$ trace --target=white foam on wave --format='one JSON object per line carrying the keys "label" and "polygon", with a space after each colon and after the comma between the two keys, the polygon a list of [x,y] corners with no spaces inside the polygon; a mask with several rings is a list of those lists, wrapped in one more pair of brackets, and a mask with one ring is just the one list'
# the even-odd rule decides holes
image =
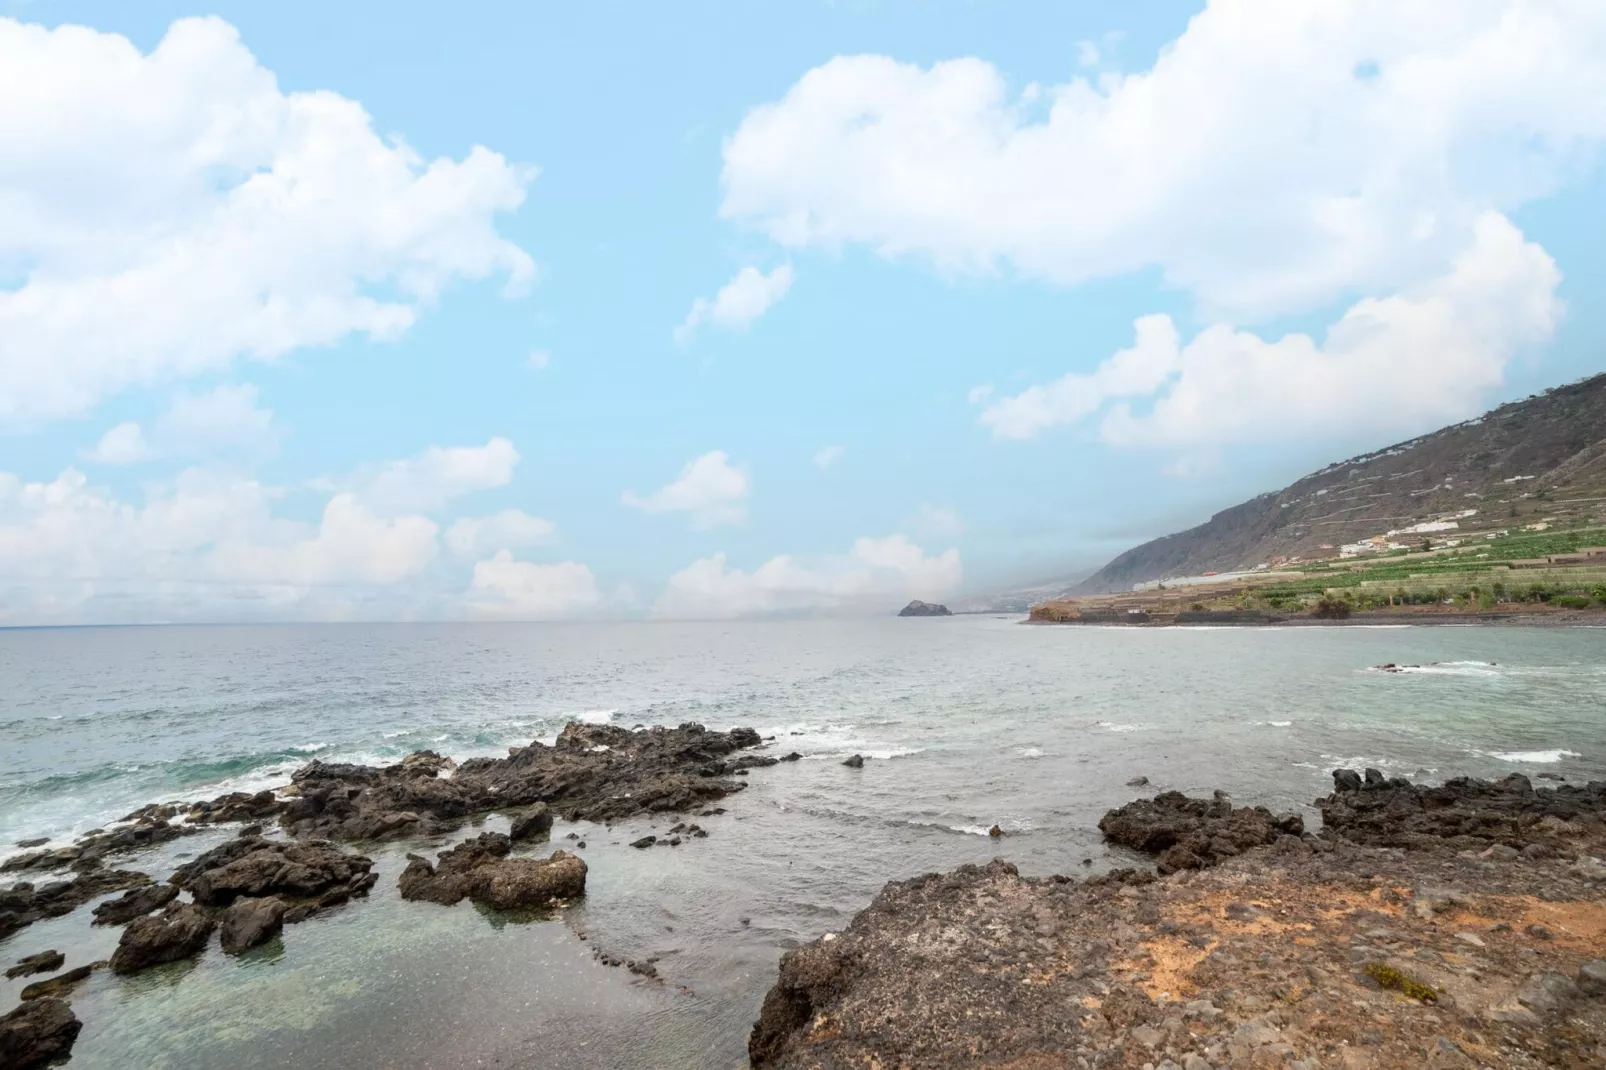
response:
{"label": "white foam on wave", "polygon": [[1256,722],[1256,726],[1266,726],[1283,728],[1290,727],[1294,723],[1290,720],[1282,720],[1280,721],[1268,721]]}
{"label": "white foam on wave", "polygon": [[1503,761],[1515,763],[1550,764],[1557,763],[1568,757],[1581,757],[1579,752],[1563,749],[1505,752],[1492,752],[1487,756]]}
{"label": "white foam on wave", "polygon": [[1141,724],[1132,724],[1114,723],[1100,720],[1095,723],[1095,727],[1103,728],[1108,731],[1120,733],[1152,730],[1154,726]]}
{"label": "white foam on wave", "polygon": [[617,708],[588,710],[575,715],[573,719],[592,725],[601,725],[610,724],[618,710]]}
{"label": "white foam on wave", "polygon": [[1033,746],[1029,746],[1017,749],[1017,753],[1022,757],[1030,759],[1037,759],[1043,757],[1044,753],[1041,748]]}

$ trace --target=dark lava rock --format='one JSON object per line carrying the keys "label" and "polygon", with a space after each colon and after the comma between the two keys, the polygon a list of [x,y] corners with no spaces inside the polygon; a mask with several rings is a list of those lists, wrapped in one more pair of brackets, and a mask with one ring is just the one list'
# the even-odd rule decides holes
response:
{"label": "dark lava rock", "polygon": [[85,834],[71,845],[17,856],[0,865],[0,872],[46,871],[94,863],[109,855],[151,846],[200,831],[195,827],[171,825],[164,819],[146,815],[139,818],[133,825],[108,831],[98,830]]}
{"label": "dark lava rock", "polygon": [[41,846],[49,842],[49,837],[36,838],[17,841],[14,846],[23,849],[29,849]]}
{"label": "dark lava rock", "polygon": [[1301,836],[1304,822],[1297,814],[1275,815],[1264,807],[1236,807],[1220,792],[1212,800],[1194,799],[1175,791],[1160,794],[1151,800],[1139,800],[1106,813],[1098,825],[1108,840],[1156,856],[1160,874],[1207,867],[1255,846],[1273,843],[1282,835]]}
{"label": "dark lava rock", "polygon": [[29,1000],[45,998],[66,998],[77,985],[88,978],[97,969],[105,967],[107,963],[103,961],[78,967],[53,977],[36,982],[24,987],[20,994],[20,999]]}
{"label": "dark lava rock", "polygon": [[545,803],[537,803],[529,810],[513,819],[509,834],[512,840],[517,841],[545,839],[553,826],[553,816]]}
{"label": "dark lava rock", "polygon": [[551,747],[538,742],[511,750],[508,757],[465,760],[448,778],[437,774],[448,767],[446,760],[427,751],[385,768],[314,762],[293,774],[293,798],[285,805],[279,820],[294,836],[362,840],[444,833],[474,813],[545,802],[568,820],[615,821],[637,813],[690,810],[743,788],[741,782],[723,778],[746,766],[774,764],[768,757],[739,766],[729,755],[762,742],[755,730],[740,728],[718,733],[693,723],[631,731],[617,726],[570,723]]}
{"label": "dark lava rock", "polygon": [[225,911],[220,928],[220,944],[225,953],[238,954],[270,939],[281,931],[287,907],[284,901],[275,896],[261,898],[239,898]]}
{"label": "dark lava rock", "polygon": [[0,940],[42,918],[63,916],[90,900],[106,894],[152,883],[150,876],[139,872],[103,869],[96,860],[88,860],[73,878],[36,886],[28,882],[19,883],[0,893]]}
{"label": "dark lava rock", "polygon": [[864,767],[864,759],[861,755],[855,754],[844,760],[841,764],[847,767],[856,769]]}
{"label": "dark lava rock", "polygon": [[945,605],[929,603],[919,600],[913,600],[900,611],[898,617],[917,617],[952,616],[951,612]]}
{"label": "dark lava rock", "polygon": [[5,973],[6,978],[10,979],[58,969],[64,964],[65,958],[61,952],[52,949],[19,959],[17,964],[7,969]]}
{"label": "dark lava rock", "polygon": [[637,849],[644,849],[653,846],[657,841],[656,835],[648,835],[630,843],[630,846]]}
{"label": "dark lava rock", "polygon": [[257,793],[233,792],[212,800],[193,803],[190,807],[186,820],[198,824],[215,824],[235,822],[251,822],[275,815],[282,809],[284,804],[272,790],[265,790]]}
{"label": "dark lava rock", "polygon": [[1519,850],[1537,842],[1553,850],[1564,845],[1570,822],[1594,822],[1606,819],[1606,781],[1536,790],[1525,776],[1516,773],[1494,782],[1468,777],[1455,777],[1436,787],[1421,787],[1401,777],[1388,778],[1372,768],[1359,775],[1350,769],[1334,770],[1335,792],[1315,802],[1323,814],[1323,835],[1372,846],[1424,848],[1446,846],[1461,850],[1501,845]]}
{"label": "dark lava rock", "polygon": [[580,858],[565,851],[556,851],[547,859],[509,858],[510,842],[506,835],[486,833],[438,854],[434,867],[419,855],[409,855],[409,864],[397,881],[403,898],[451,905],[465,898],[496,909],[512,909],[542,905],[556,899],[569,899],[584,894],[587,866]]}
{"label": "dark lava rock", "polygon": [[211,914],[192,903],[173,903],[160,915],[137,918],[128,924],[111,959],[112,971],[122,974],[134,973],[152,966],[178,960],[200,952],[205,946],[217,922]]}
{"label": "dark lava rock", "polygon": [[312,902],[318,908],[337,905],[353,897],[365,895],[378,878],[370,858],[346,853],[331,843],[317,842],[304,843],[247,838],[228,841],[179,868],[172,876],[172,883],[191,892],[197,904],[214,907],[227,906],[238,898],[276,896]]}
{"label": "dark lava rock", "polygon": [[800,753],[793,751],[777,760],[780,762],[794,762],[799,761],[802,757]]}
{"label": "dark lava rock", "polygon": [[988,829],[988,836],[991,838],[1001,838],[1004,834],[1002,828],[997,824],[995,824]]}
{"label": "dark lava rock", "polygon": [[26,1002],[0,1018],[0,1065],[12,1070],[29,1070],[46,1065],[68,1054],[82,1026],[66,1002],[59,999],[46,998]]}
{"label": "dark lava rock", "polygon": [[1125,786],[1132,787],[1144,787],[1150,784],[1149,778],[1140,775],[1128,780]]}
{"label": "dark lava rock", "polygon": [[120,925],[164,907],[178,897],[180,889],[171,884],[154,884],[130,890],[120,897],[97,905],[93,911],[95,925]]}

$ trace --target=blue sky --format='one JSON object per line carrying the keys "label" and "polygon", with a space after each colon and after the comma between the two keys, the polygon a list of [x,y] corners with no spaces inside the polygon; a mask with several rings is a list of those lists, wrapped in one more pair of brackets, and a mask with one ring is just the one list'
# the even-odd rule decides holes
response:
{"label": "blue sky", "polygon": [[1399,5],[846,3],[620,5],[222,4],[33,2],[0,6],[0,196],[0,621],[11,623],[308,618],[699,616],[888,610],[911,597],[949,597],[1072,572],[1335,460],[1602,369],[1605,191],[1597,162],[1606,116],[1606,16],[1593,5],[1489,0]]}

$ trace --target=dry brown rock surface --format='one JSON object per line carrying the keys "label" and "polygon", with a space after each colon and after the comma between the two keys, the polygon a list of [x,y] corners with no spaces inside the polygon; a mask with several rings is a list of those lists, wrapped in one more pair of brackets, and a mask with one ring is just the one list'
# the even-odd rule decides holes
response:
{"label": "dry brown rock surface", "polygon": [[[845,929],[787,954],[753,1031],[749,1051],[755,1066],[788,1068],[1105,1067],[1199,1070],[1224,1067],[1373,1068],[1597,1068],[1606,1061],[1606,813],[1581,807],[1570,821],[1551,820],[1541,833],[1548,849],[1526,854],[1498,841],[1473,850],[1459,832],[1438,843],[1416,828],[1413,848],[1362,846],[1335,836],[1284,836],[1204,869],[1183,869],[1164,877],[1129,869],[1089,880],[1021,877],[1006,861],[891,884]],[[1460,794],[1485,799],[1502,795],[1474,785]],[[1551,799],[1522,805],[1547,819]]]}

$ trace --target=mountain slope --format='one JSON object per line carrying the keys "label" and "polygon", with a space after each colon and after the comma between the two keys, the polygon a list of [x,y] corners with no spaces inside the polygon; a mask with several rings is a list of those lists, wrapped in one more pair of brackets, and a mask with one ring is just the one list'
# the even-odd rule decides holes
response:
{"label": "mountain slope", "polygon": [[1076,595],[1124,591],[1141,582],[1336,556],[1345,544],[1473,510],[1485,521],[1528,521],[1554,517],[1558,523],[1606,512],[1606,489],[1606,373],[1500,407],[1476,419],[1329,466],[1284,488],[1221,511],[1200,526],[1148,542],[1121,554],[1072,590]]}

